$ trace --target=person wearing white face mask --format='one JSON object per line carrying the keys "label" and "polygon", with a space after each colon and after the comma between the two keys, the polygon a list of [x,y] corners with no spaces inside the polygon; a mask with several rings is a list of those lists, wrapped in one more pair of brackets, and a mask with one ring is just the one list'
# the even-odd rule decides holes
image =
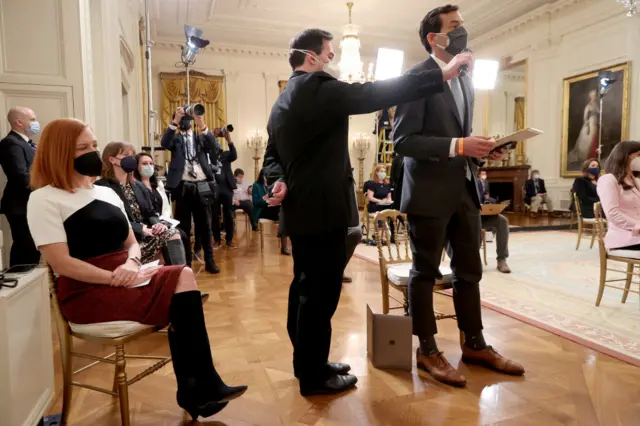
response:
{"label": "person wearing white face mask", "polygon": [[531,212],[533,216],[536,216],[542,204],[546,204],[549,214],[553,214],[553,205],[551,200],[547,193],[544,179],[540,178],[540,174],[538,170],[533,170],[531,173],[531,178],[525,182],[525,202],[531,205]]}
{"label": "person wearing white face mask", "polygon": [[26,218],[27,204],[31,191],[29,187],[31,165],[34,159],[36,146],[30,138],[40,133],[40,125],[33,110],[25,107],[12,107],[9,112],[7,118],[11,128],[9,133],[0,143],[0,164],[7,178],[7,184],[5,188],[0,207],[0,213],[5,214],[9,223],[13,241],[10,256],[10,265],[29,264],[38,264],[40,259],[40,254],[36,247],[30,234]]}
{"label": "person wearing white face mask", "polygon": [[375,175],[373,181],[369,183],[367,190],[368,206],[368,212],[373,213],[391,208],[392,200],[391,186],[386,179],[386,167],[383,165],[378,165],[375,171]]}
{"label": "person wearing white face mask", "polygon": [[[640,173],[640,142],[634,141],[622,141],[615,146],[609,155],[604,167],[607,173],[599,178],[597,182],[597,191],[603,211],[607,219],[607,232],[605,236],[605,245],[608,250],[640,250],[640,181],[638,177]],[[602,291],[598,296],[597,305],[602,297]]]}

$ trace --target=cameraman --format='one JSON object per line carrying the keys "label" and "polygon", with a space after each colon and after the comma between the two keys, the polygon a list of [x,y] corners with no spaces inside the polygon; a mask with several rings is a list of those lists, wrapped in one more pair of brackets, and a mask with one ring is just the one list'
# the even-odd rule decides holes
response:
{"label": "cameraman", "polygon": [[[186,114],[184,108],[178,107],[172,118],[172,122],[165,131],[161,141],[161,146],[172,152],[171,160],[167,176],[167,186],[176,202],[176,211],[175,218],[180,221],[179,227],[190,237],[192,217],[195,225],[195,235],[200,236],[203,244],[206,271],[210,273],[217,273],[221,272],[214,262],[210,222],[211,206],[214,202],[214,190],[215,186],[214,171],[207,160],[207,154],[214,158],[216,151],[216,140],[214,136],[208,129],[202,116],[193,117]],[[197,126],[199,134],[195,135],[192,130],[192,119]]]}
{"label": "cameraman", "polygon": [[233,198],[233,192],[237,187],[235,177],[232,170],[231,163],[237,160],[237,152],[228,130],[224,127],[220,129],[220,134],[224,137],[229,147],[229,151],[225,151],[218,145],[217,155],[211,157],[212,163],[217,162],[218,171],[215,175],[218,190],[216,200],[213,206],[212,215],[212,230],[214,241],[214,249],[222,247],[220,220],[220,211],[222,206],[223,221],[225,232],[226,248],[238,248],[233,242],[234,231]]}

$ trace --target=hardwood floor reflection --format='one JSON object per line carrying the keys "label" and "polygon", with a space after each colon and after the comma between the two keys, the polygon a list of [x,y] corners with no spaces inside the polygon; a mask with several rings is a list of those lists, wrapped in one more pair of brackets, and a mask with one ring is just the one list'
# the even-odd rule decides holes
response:
{"label": "hardwood floor reflection", "polygon": [[[287,293],[292,271],[292,258],[280,256],[274,230],[269,230],[264,254],[260,253],[258,237],[249,243],[241,238],[238,250],[219,249],[215,254],[222,273],[214,277],[203,272],[198,275],[199,287],[212,295],[205,308],[214,358],[222,377],[230,384],[249,384],[248,392],[217,415],[200,423],[211,425],[265,426],[280,425],[387,425],[392,426],[437,425],[511,425],[515,426],[596,425],[636,425],[640,416],[640,369],[585,348],[557,336],[483,308],[486,339],[502,353],[523,363],[527,370],[525,378],[512,378],[460,362],[457,327],[454,321],[439,321],[438,343],[451,363],[470,379],[467,389],[455,389],[418,377],[415,373],[375,370],[366,359],[366,303],[379,312],[381,308],[379,274],[377,266],[354,258],[348,268],[355,281],[344,285],[341,303],[335,316],[331,359],[349,362],[359,379],[357,389],[343,396],[304,398],[299,395],[291,364],[291,349],[286,330]],[[158,426],[183,424],[183,415],[175,400],[175,383],[171,365],[129,388],[132,425]],[[117,402],[111,397],[75,387],[70,425],[112,426],[120,424]],[[127,349],[131,353],[168,353],[165,335],[156,335]],[[109,387],[112,379],[111,367],[100,366],[80,374],[78,380]],[[59,354],[55,348],[56,396],[51,413],[59,412],[61,407]],[[450,297],[435,295],[435,302],[442,311],[452,310]],[[144,369],[144,361],[130,361],[129,377]],[[106,354],[107,348],[94,348],[93,353]]]}

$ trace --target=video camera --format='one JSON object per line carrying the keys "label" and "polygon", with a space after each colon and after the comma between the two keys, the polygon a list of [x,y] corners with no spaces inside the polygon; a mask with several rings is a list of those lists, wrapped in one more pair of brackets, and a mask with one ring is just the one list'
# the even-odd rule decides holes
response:
{"label": "video camera", "polygon": [[218,133],[222,135],[226,132],[230,133],[234,131],[234,126],[231,124],[228,125],[224,127],[213,128],[213,134],[215,135]]}
{"label": "video camera", "polygon": [[188,117],[188,119],[193,120],[194,116],[200,116],[204,115],[205,111],[205,107],[201,104],[194,104],[192,105],[187,105],[183,107],[183,109],[185,113],[185,117]]}

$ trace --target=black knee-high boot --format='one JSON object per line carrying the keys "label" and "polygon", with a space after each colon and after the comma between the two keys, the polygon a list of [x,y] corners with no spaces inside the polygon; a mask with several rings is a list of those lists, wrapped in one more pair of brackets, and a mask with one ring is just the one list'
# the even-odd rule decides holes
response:
{"label": "black knee-high boot", "polygon": [[208,417],[222,410],[228,402],[240,396],[247,390],[247,386],[229,387],[224,383],[214,367],[202,306],[201,295],[199,290],[174,294],[170,308],[170,316],[171,326],[169,332],[169,343],[178,387],[177,396],[178,405],[187,411],[195,419],[199,416]]}
{"label": "black knee-high boot", "polygon": [[162,250],[163,257],[166,265],[186,265],[187,262],[184,245],[182,240],[168,240],[165,246]]}

